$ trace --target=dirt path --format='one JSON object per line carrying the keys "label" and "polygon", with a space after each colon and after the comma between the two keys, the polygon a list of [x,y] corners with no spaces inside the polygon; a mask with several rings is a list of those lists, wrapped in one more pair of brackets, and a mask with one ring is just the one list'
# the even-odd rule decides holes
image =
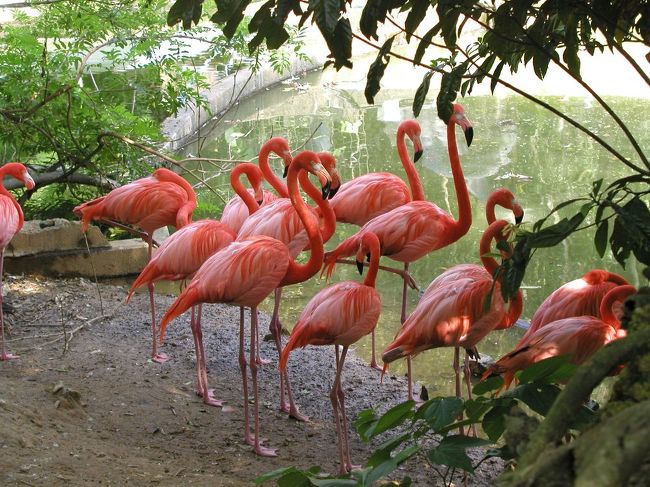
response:
{"label": "dirt path", "polygon": [[[0,484],[6,486],[112,485],[211,486],[251,485],[255,476],[291,464],[306,468],[317,464],[335,472],[337,453],[328,392],[334,373],[333,347],[310,347],[292,354],[289,364],[297,400],[303,412],[313,419],[308,423],[295,422],[277,411],[278,396],[274,364],[265,366],[260,373],[262,431],[272,447],[279,447],[279,456],[273,459],[256,457],[242,441],[241,382],[237,359],[238,341],[237,332],[238,309],[228,306],[204,306],[204,337],[210,384],[229,406],[223,410],[204,406],[193,391],[195,377],[193,343],[186,315],[170,325],[164,349],[173,360],[161,365],[147,361],[150,342],[147,297],[139,294],[128,306],[121,305],[127,292],[122,286],[100,285],[105,314],[111,312],[111,318],[89,321],[100,313],[97,286],[83,279],[59,280],[6,276],[7,293],[14,308],[9,346],[12,352],[21,354],[20,360],[0,363]],[[352,355],[346,362],[345,383],[349,416],[378,403],[387,408],[405,398],[404,380],[388,376],[381,386],[376,373]],[[420,462],[410,462],[399,471],[399,477],[409,474],[417,485],[436,485],[434,474]],[[489,485],[502,466],[486,461],[470,485]],[[372,449],[351,432],[353,460],[362,463]],[[173,301],[171,296],[157,296],[158,308],[162,311]],[[271,342],[263,342],[263,356],[275,358]],[[66,349],[62,330],[76,330]],[[261,316],[261,329],[267,329],[268,317]]]}

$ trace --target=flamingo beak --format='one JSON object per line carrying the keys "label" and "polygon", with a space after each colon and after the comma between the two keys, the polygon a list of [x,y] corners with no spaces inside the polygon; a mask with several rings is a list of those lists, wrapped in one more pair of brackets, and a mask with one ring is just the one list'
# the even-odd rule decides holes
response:
{"label": "flamingo beak", "polygon": [[414,135],[412,138],[414,149],[414,161],[416,162],[422,157],[423,153],[423,149],[420,137],[419,135]]}
{"label": "flamingo beak", "polygon": [[328,179],[323,187],[322,185],[322,197],[324,200],[328,198],[328,196],[330,193],[331,185],[331,181],[329,180]]}
{"label": "flamingo beak", "polygon": [[283,178],[286,178],[288,174],[289,166],[287,165],[285,165],[283,173]]}
{"label": "flamingo beak", "polygon": [[516,224],[520,224],[523,220],[524,215],[524,211],[520,204],[514,201],[513,200],[512,209],[515,218],[515,222]]}
{"label": "flamingo beak", "polygon": [[471,144],[473,139],[473,128],[471,125],[464,129],[464,131],[466,142],[468,147],[472,145]]}
{"label": "flamingo beak", "polygon": [[421,150],[414,152],[414,162],[416,162],[422,157],[423,153],[423,151]]}
{"label": "flamingo beak", "polygon": [[31,190],[35,187],[35,183],[34,181],[27,171],[25,171],[24,176],[24,183],[25,187],[29,190]]}
{"label": "flamingo beak", "polygon": [[356,263],[356,265],[360,275],[363,275],[363,270],[364,266],[363,262],[361,262],[357,260]]}
{"label": "flamingo beak", "polygon": [[337,170],[333,168],[331,169],[330,175],[332,179],[332,183],[330,189],[328,197],[328,199],[332,199],[336,194],[340,188],[341,184],[341,180]]}

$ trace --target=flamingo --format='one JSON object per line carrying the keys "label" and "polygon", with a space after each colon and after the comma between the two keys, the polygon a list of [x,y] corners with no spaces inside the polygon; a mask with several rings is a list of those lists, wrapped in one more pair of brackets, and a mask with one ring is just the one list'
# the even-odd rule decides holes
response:
{"label": "flamingo", "polygon": [[[191,185],[179,175],[166,168],[159,168],[150,176],[137,180],[115,189],[103,196],[77,206],[72,210],[81,220],[81,230],[85,233],[91,220],[98,220],[114,226],[133,225],[142,229],[143,233],[137,233],[148,243],[148,260],[152,257],[153,235],[154,231],[164,226],[171,225],[181,228],[191,222],[192,213],[196,207],[196,195]],[[153,283],[149,283],[150,306],[152,318],[152,350],[151,357],[154,362],[163,363],[169,360],[165,353],[157,353],[155,312],[153,291],[154,287]]]}
{"label": "flamingo", "polygon": [[406,135],[410,138],[413,144],[415,154],[414,159],[417,163],[423,152],[420,136],[421,130],[419,123],[415,120],[404,120],[399,124],[397,132],[397,148],[399,156],[408,178],[410,189],[400,177],[388,172],[371,173],[360,176],[343,184],[336,196],[332,198],[331,203],[338,222],[349,223],[359,226],[363,226],[373,218],[412,201],[425,199],[422,182],[408,153],[405,141]]}
{"label": "flamingo", "polygon": [[[383,351],[382,358],[385,363],[384,369],[396,359],[416,354],[428,349],[455,346],[454,365],[456,381],[456,394],[460,398],[459,347],[464,347],[470,354],[477,343],[498,325],[504,322],[506,326],[511,326],[518,318],[522,310],[522,291],[518,291],[508,306],[503,300],[500,290],[501,275],[493,284],[493,275],[498,266],[495,259],[488,256],[492,240],[503,238],[502,232],[508,223],[504,220],[497,220],[486,229],[480,241],[480,254],[483,267],[470,264],[457,265],[444,272],[429,285],[416,307],[403,324],[394,340]],[[467,355],[464,366],[468,390],[471,396]],[[486,308],[486,300],[490,296],[489,308]],[[413,392],[409,389],[409,399]]]}
{"label": "flamingo", "polygon": [[575,316],[556,320],[546,324],[531,334],[524,346],[516,346],[514,350],[501,358],[486,371],[484,378],[492,374],[503,374],[504,381],[503,388],[507,389],[513,381],[515,371],[522,370],[536,362],[550,357],[569,354],[571,363],[578,365],[584,363],[598,350],[611,341],[626,336],[626,331],[620,328],[620,324],[612,309],[613,304],[617,301],[623,301],[628,297],[637,292],[633,285],[620,285],[609,290],[600,302],[599,317],[592,315]]}
{"label": "flamingo", "polygon": [[[0,212],[2,224],[0,228],[0,338],[1,342],[0,351],[0,361],[10,360],[20,358],[6,351],[4,337],[4,320],[2,306],[3,268],[4,252],[14,235],[18,233],[23,227],[24,219],[23,213],[19,204],[4,186],[0,184]],[[0,168],[0,182],[6,176],[11,176],[22,182],[29,191],[34,188],[35,184],[24,165],[17,162],[12,162],[6,164]]]}
{"label": "flamingo", "polygon": [[[381,309],[380,296],[375,287],[380,255],[379,240],[375,234],[368,232],[362,236],[356,258],[359,271],[362,274],[364,255],[370,253],[370,263],[369,270],[363,283],[352,281],[341,282],[323,289],[311,299],[302,312],[281,355],[280,370],[285,371],[290,352],[294,349],[308,345],[334,345],[336,358],[336,374],[330,394],[338,440],[338,447],[341,473],[348,473],[352,468],[349,446],[348,430],[341,376],[346,355],[349,347],[374,329],[378,321]],[[343,347],[339,357],[339,346]]]}
{"label": "flamingo", "polygon": [[601,318],[599,312],[602,299],[609,291],[618,286],[629,284],[627,280],[620,275],[599,269],[593,269],[584,274],[581,278],[568,282],[551,293],[538,308],[531,319],[531,325],[514,348],[518,348],[525,344],[538,329],[549,323],[560,319],[585,315]]}
{"label": "flamingo", "polygon": [[[457,148],[454,127],[458,125],[463,129],[468,147],[473,139],[473,129],[461,105],[454,103],[452,107],[452,114],[447,124],[447,137],[449,158],[458,202],[459,216],[458,221],[433,203],[426,201],[412,201],[374,218],[367,223],[355,234],[344,241],[332,251],[326,254],[325,264],[330,274],[338,259],[354,254],[360,239],[365,232],[374,232],[380,239],[382,254],[394,260],[404,263],[404,271],[395,271],[401,274],[404,281],[400,323],[406,319],[406,308],[407,286],[416,287],[408,272],[408,265],[433,251],[447,246],[455,242],[468,232],[472,221],[470,201],[461,166]],[[413,398],[412,391],[409,391],[409,399]],[[410,369],[407,374],[411,377]]]}
{"label": "flamingo", "polygon": [[257,364],[255,358],[257,334],[257,306],[277,287],[304,281],[318,272],[324,256],[323,245],[317,221],[299,193],[298,184],[299,173],[306,171],[319,176],[325,194],[330,183],[329,175],[321,165],[317,155],[310,151],[303,151],[294,157],[288,173],[288,189],[291,200],[308,234],[311,251],[309,260],[304,264],[295,263],[286,244],[272,237],[259,235],[235,241],[209,257],[199,269],[192,280],[164,315],[160,325],[160,339],[164,337],[165,330],[169,322],[196,304],[207,302],[221,302],[251,308],[250,364],[254,402],[254,436],[250,434],[248,411],[247,364],[244,354],[243,320],[240,320],[240,341],[239,360],[242,376],[244,396],[245,440],[252,445],[255,453],[264,456],[276,456],[275,450],[261,446],[259,434],[259,402],[257,380]]}
{"label": "flamingo", "polygon": [[[236,240],[242,240],[255,235],[267,235],[285,243],[289,249],[290,254],[293,259],[303,250],[308,248],[309,240],[301,219],[289,198],[279,198],[249,217],[242,226]],[[340,179],[335,168],[336,162],[333,156],[325,151],[317,154],[323,166],[336,186],[332,190],[332,185],[327,186],[322,195],[317,188],[312,185],[306,172],[301,172],[299,177],[300,185],[312,200],[317,202],[317,209],[310,209],[316,217],[323,215],[321,233],[323,242],[327,242],[334,233],[336,225],[336,217],[326,198],[338,189]],[[287,413],[296,420],[307,421],[307,417],[300,412],[295,404],[288,379],[288,373],[280,373],[280,410]],[[279,358],[282,348],[281,338],[282,326],[279,316],[282,291],[279,287],[275,292],[274,308],[269,328],[274,340]],[[285,403],[285,387],[290,404]],[[258,364],[264,363],[258,355],[256,359]]]}
{"label": "flamingo", "polygon": [[[152,284],[160,280],[186,280],[194,274],[208,257],[235,240],[237,234],[226,225],[216,220],[205,219],[191,223],[183,227],[165,240],[130,288],[126,302],[128,303],[136,289],[146,284]],[[262,173],[256,165],[249,163],[242,163],[234,167],[229,178],[234,189],[245,203],[248,211],[252,213],[257,210],[258,204],[253,197],[254,193],[259,201],[262,196]],[[192,310],[191,328],[194,340],[197,364],[197,391],[206,405],[222,407],[223,402],[214,398],[213,392],[208,386],[201,326],[201,306]],[[240,174],[246,174],[253,188],[253,192],[248,192],[239,181]]]}
{"label": "flamingo", "polygon": [[[280,198],[288,198],[288,194],[286,186],[283,181],[274,174],[269,164],[269,154],[272,152],[281,157],[284,161],[285,167],[289,165],[291,161],[291,156],[288,141],[281,137],[273,137],[266,142],[261,147],[258,158],[260,168],[264,177],[276,191]],[[249,215],[249,210],[241,197],[238,194],[231,198],[224,208],[220,221],[228,226],[237,234],[246,219]],[[263,190],[263,196],[261,200],[260,206],[265,206],[279,197],[267,190]]]}

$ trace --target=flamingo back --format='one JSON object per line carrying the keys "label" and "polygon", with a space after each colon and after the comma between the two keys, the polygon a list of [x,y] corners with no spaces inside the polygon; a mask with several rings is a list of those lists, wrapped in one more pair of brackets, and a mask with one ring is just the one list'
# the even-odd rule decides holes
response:
{"label": "flamingo back", "polygon": [[0,230],[0,249],[4,249],[8,245],[15,234],[19,232],[22,226],[22,211],[17,203],[10,195],[0,194],[0,220],[2,223]]}
{"label": "flamingo back", "polygon": [[396,175],[386,172],[372,173],[360,176],[341,185],[335,197],[329,201],[336,215],[337,221],[362,226],[377,216],[392,210],[411,201],[411,194],[405,182]]}
{"label": "flamingo back", "polygon": [[[288,247],[291,257],[295,258],[301,251],[307,247],[309,242],[307,234],[301,221],[291,202],[288,198],[279,198],[257,211],[246,220],[238,233],[237,240],[249,238],[255,235],[265,235],[281,241]],[[315,210],[311,209],[314,215],[318,215]]]}
{"label": "flamingo back", "polygon": [[236,238],[236,234],[220,221],[206,219],[194,222],[178,230],[163,242],[133,284],[129,293],[128,301],[135,289],[145,284],[162,280],[179,280],[187,278],[196,272],[209,256],[228,245]]}
{"label": "flamingo back", "polygon": [[492,366],[486,374],[492,373],[503,374],[505,388],[509,387],[514,378],[514,373],[544,359],[556,356],[569,354],[570,362],[578,365],[583,363],[602,347],[611,341],[624,335],[610,325],[593,316],[579,316],[554,321],[537,330],[523,346],[518,346],[511,352],[505,355]]}
{"label": "flamingo back", "polygon": [[106,195],[76,207],[74,212],[82,215],[82,229],[86,228],[92,219],[108,219],[137,226],[149,234],[161,227],[168,225],[175,225],[177,214],[183,205],[187,203],[188,199],[187,190],[171,181],[159,181],[154,175],[134,181],[115,189]]}
{"label": "flamingo back", "polygon": [[[236,195],[230,199],[224,208],[220,221],[232,229],[235,233],[239,232],[244,222],[249,216],[249,211],[240,196]],[[263,193],[263,199],[261,207],[263,207],[279,198],[274,193],[264,190]],[[248,192],[254,197],[254,191],[248,188]]]}
{"label": "flamingo back", "polygon": [[485,270],[482,276],[474,269],[472,273],[466,273],[467,264],[461,269],[451,268],[436,279],[426,290],[415,309],[403,324],[393,342],[387,346],[382,355],[384,361],[389,362],[408,355],[412,355],[431,348],[450,346],[457,346],[469,349],[473,347],[502,321],[506,315],[507,308],[501,297],[498,282],[493,291],[489,308],[485,310],[485,301],[492,287],[492,279]]}
{"label": "flamingo back", "polygon": [[346,281],[325,288],[312,298],[301,314],[282,353],[280,364],[281,369],[285,368],[289,353],[294,349],[309,345],[326,345],[333,344],[346,346],[354,343],[374,329],[378,321],[381,309],[381,303],[379,294],[374,287],[368,286],[358,282]]}

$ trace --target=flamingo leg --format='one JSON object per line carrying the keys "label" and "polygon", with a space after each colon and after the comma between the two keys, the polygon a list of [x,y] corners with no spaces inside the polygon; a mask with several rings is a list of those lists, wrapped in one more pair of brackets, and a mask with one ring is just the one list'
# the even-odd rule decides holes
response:
{"label": "flamingo leg", "polygon": [[[158,353],[157,348],[156,317],[155,313],[154,290],[154,283],[150,282],[148,285],[152,324],[152,350],[151,357],[152,361],[159,363],[163,363],[168,360],[168,356],[164,353]],[[148,259],[150,262],[152,255],[152,250],[153,240],[151,236],[147,234],[148,254]]]}
{"label": "flamingo leg", "polygon": [[[460,372],[460,347],[454,347],[454,357],[453,366],[455,374],[455,378],[456,394],[457,397],[462,399],[461,385]],[[459,433],[464,436],[464,427],[461,426],[459,429]],[[458,418],[459,421],[463,419],[462,412]]]}
{"label": "flamingo leg", "polygon": [[344,346],[341,353],[340,364],[338,387],[337,393],[342,419],[342,425],[344,444],[344,455],[346,468],[348,472],[352,470],[360,467],[360,465],[353,465],[351,461],[348,423],[345,408],[345,398],[342,386],[342,381],[341,377],[345,359],[347,354],[348,346]]}
{"label": "flamingo leg", "polygon": [[[197,372],[199,379],[199,383],[197,393],[203,398],[203,402],[207,405],[217,407],[223,407],[224,401],[216,399],[213,394],[214,390],[208,388],[207,373],[201,324],[202,305],[200,304],[196,307],[192,308],[192,331],[195,338],[195,342],[197,361]],[[195,315],[195,308],[196,308],[196,318]]]}
{"label": "flamingo leg", "polygon": [[141,238],[146,242],[148,242],[150,238],[154,246],[158,247],[161,245],[156,241],[151,236],[144,232],[138,230],[134,228],[112,220],[106,219],[98,219],[96,221],[107,225],[122,229],[135,236]]}
{"label": "flamingo leg", "polygon": [[[412,366],[411,356],[410,355],[406,357],[407,363],[407,386],[408,400],[412,400],[417,402],[421,402],[420,398],[415,396],[413,393]],[[401,326],[405,321],[407,312],[407,293],[409,284],[406,278],[404,278],[402,298],[400,321]],[[411,275],[408,273],[409,263],[404,263],[404,267],[403,269],[404,275]]]}
{"label": "flamingo leg", "polygon": [[0,361],[4,361],[11,360],[19,358],[19,356],[10,353],[6,351],[5,343],[4,338],[4,319],[2,307],[3,299],[2,293],[3,289],[3,271],[4,251],[3,247],[0,251],[0,336],[1,346],[0,357]]}
{"label": "flamingo leg", "polygon": [[[263,366],[271,363],[271,360],[262,358],[260,350],[261,346],[261,340],[258,339],[257,343],[256,352],[256,361],[257,365]],[[277,317],[279,306],[277,303],[277,295],[276,298],[276,302],[274,306],[274,309],[271,321],[269,327],[270,332],[273,334],[274,321]],[[276,291],[277,293],[277,288]]]}
{"label": "flamingo leg", "polygon": [[[408,286],[412,289],[419,291],[419,287],[416,282],[407,270],[408,266],[404,266],[407,268],[402,270],[380,265],[379,264],[378,269],[397,274],[403,278]],[[357,262],[355,261],[344,259],[337,259],[335,263],[339,263],[351,265],[357,265]],[[367,267],[370,265],[367,261],[362,264]]]}
{"label": "flamingo leg", "polygon": [[337,442],[339,457],[340,473],[343,474],[347,473],[346,466],[346,457],[344,452],[342,428],[339,407],[338,382],[340,379],[340,358],[338,345],[335,345],[336,361],[336,375],[330,394],[330,399],[332,404],[334,421],[336,429],[338,442]]}
{"label": "flamingo leg", "polygon": [[[299,421],[309,421],[309,418],[301,413],[296,406],[291,389],[288,372],[289,371],[280,372],[280,410],[289,414],[289,416]],[[274,310],[269,329],[273,337],[278,355],[278,359],[282,351],[282,344],[281,340],[282,326],[279,317],[279,310],[281,302],[282,288],[275,289],[274,298]],[[289,400],[288,406],[285,401],[285,389]]]}
{"label": "flamingo leg", "polygon": [[375,331],[374,328],[371,334],[371,348],[372,346],[371,358],[370,367],[380,371],[383,369],[377,364],[376,357],[376,340]]}
{"label": "flamingo leg", "polygon": [[[468,397],[469,400],[472,400],[471,374],[469,362],[469,355],[465,352],[464,369],[465,379],[467,387]],[[471,429],[474,437],[477,437],[477,433],[475,425],[471,425]]]}
{"label": "flamingo leg", "polygon": [[256,343],[258,330],[257,321],[257,307],[253,306],[251,309],[251,333],[250,356],[250,365],[252,380],[252,384],[254,400],[254,430],[255,428],[253,451],[260,456],[271,457],[277,456],[276,450],[261,446],[259,434],[259,399],[257,374],[258,366],[255,361],[256,349]]}
{"label": "flamingo leg", "polygon": [[244,347],[244,308],[240,306],[240,324],[239,357],[239,363],[242,376],[243,401],[244,423],[244,437],[246,442],[252,446],[254,443],[254,437],[250,434],[249,415],[248,405],[249,401],[248,395],[247,364]]}

